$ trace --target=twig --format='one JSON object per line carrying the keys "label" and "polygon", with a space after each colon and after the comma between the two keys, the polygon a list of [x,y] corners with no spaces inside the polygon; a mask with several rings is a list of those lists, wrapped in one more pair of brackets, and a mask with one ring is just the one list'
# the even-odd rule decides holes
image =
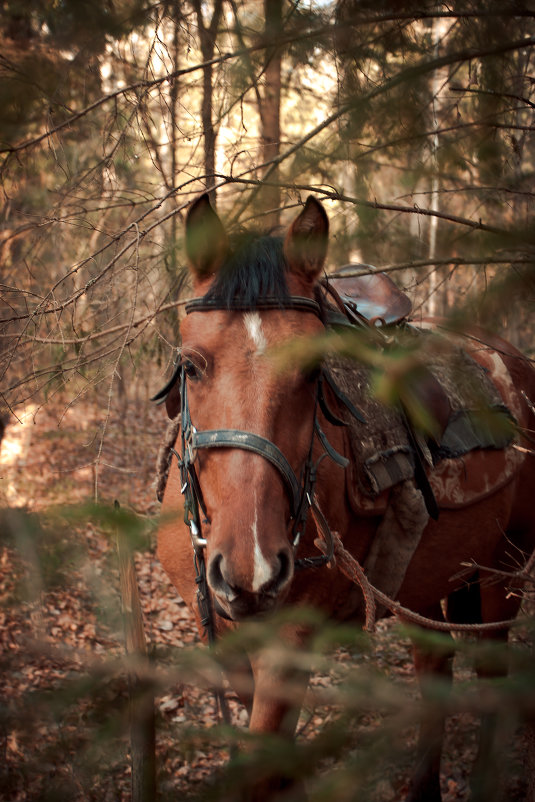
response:
{"label": "twig", "polygon": [[95,502],[98,501],[98,488],[99,466],[101,458],[104,441],[111,413],[111,406],[113,395],[113,387],[115,379],[118,373],[121,358],[128,343],[130,331],[131,331],[136,308],[139,284],[139,230],[137,230],[138,238],[138,244],[136,256],[134,294],[131,311],[131,317],[128,325],[120,348],[115,361],[111,375],[109,388],[106,414],[103,426],[95,462],[95,488],[94,490]]}

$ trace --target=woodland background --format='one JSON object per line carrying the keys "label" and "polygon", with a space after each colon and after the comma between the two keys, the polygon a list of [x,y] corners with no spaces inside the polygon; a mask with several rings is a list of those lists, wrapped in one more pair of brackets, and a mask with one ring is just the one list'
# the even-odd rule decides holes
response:
{"label": "woodland background", "polygon": [[[201,0],[0,0],[0,407],[2,444],[0,621],[2,682],[7,693],[0,705],[0,797],[7,799],[130,799],[126,751],[127,697],[114,543],[116,529],[128,533],[135,551],[148,637],[164,671],[150,677],[159,715],[160,795],[208,793],[205,781],[226,754],[211,700],[184,680],[197,671],[180,656],[196,639],[191,622],[153,557],[153,534],[158,507],[152,486],[156,454],[166,423],[148,399],[168,378],[179,341],[179,311],[188,295],[182,225],[189,202],[207,190],[231,231],[250,226],[271,231],[287,223],[310,193],[324,201],[332,225],[327,270],[358,261],[384,268],[412,295],[415,316],[432,313],[480,323],[506,336],[533,358],[535,276],[533,211],[535,6],[527,2],[357,2]],[[397,799],[402,794],[411,736],[392,738],[411,725],[413,684],[406,643],[385,627],[374,658],[379,674],[354,694],[357,724],[349,726],[331,690],[341,679],[357,683],[348,665],[373,663],[365,646],[353,635],[314,682],[330,692],[313,698],[303,723],[297,760],[320,762],[317,799],[330,788],[331,799]],[[458,720],[450,735],[463,756],[473,750],[472,701],[456,700]],[[449,757],[443,780],[446,800],[467,798],[465,763]],[[527,798],[516,745],[505,753],[511,784],[508,800]],[[508,705],[507,733],[513,731],[533,701],[527,691]],[[394,769],[383,774],[369,755],[383,754],[388,739],[396,741]],[[517,660],[533,686],[532,666],[521,647]],[[361,713],[362,696],[379,700],[377,710]],[[118,523],[109,510],[117,499],[125,513]]]}

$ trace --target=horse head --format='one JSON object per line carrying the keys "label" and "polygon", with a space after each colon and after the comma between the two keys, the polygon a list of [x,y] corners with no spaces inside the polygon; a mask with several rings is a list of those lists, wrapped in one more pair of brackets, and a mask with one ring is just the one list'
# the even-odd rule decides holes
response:
{"label": "horse head", "polygon": [[182,394],[180,400],[185,448],[193,464],[197,498],[202,508],[202,534],[208,582],[217,612],[233,620],[268,611],[283,599],[294,574],[295,523],[303,503],[304,479],[313,437],[317,377],[295,367],[282,367],[272,357],[279,348],[295,338],[313,335],[323,328],[313,290],[325,258],[328,235],[328,220],[322,204],[310,197],[282,240],[274,237],[246,238],[233,248],[219,218],[211,206],[206,194],[192,205],[186,221],[186,247],[195,298],[186,308],[188,313],[181,325]]}

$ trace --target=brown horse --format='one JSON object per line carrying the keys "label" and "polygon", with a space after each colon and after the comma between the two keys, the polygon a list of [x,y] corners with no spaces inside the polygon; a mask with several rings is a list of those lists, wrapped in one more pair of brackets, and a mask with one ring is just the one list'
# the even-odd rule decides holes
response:
{"label": "brown horse", "polygon": [[[182,469],[172,462],[163,504],[163,521],[158,534],[158,556],[177,590],[199,618],[191,544],[205,568],[217,634],[242,621],[284,605],[309,605],[340,621],[350,619],[362,608],[360,592],[337,567],[327,567],[315,545],[320,509],[332,531],[339,533],[345,549],[364,563],[385,511],[360,511],[350,496],[341,463],[352,458],[345,427],[336,425],[348,412],[335,390],[323,384],[323,403],[318,403],[321,369],[310,372],[273,364],[272,351],[298,338],[312,338],[326,330],[317,290],[328,242],[328,220],[322,204],[310,197],[282,240],[270,237],[253,239],[234,250],[206,195],[190,208],[186,226],[186,244],[195,296],[181,325],[180,365],[166,401],[171,418],[181,412],[181,429],[176,448],[182,455]],[[481,566],[504,567],[511,542],[530,554],[535,536],[535,515],[531,497],[535,486],[535,460],[530,455],[514,464],[503,482],[494,481],[485,489],[482,478],[503,471],[511,451],[481,450],[463,459],[463,471],[429,475],[441,511],[437,520],[429,520],[399,588],[397,599],[410,609],[443,621],[441,601],[449,597],[452,620],[469,619],[470,610],[477,605],[482,623],[510,619],[517,614],[519,599],[506,593],[506,583],[472,585],[478,604],[467,598],[464,611],[451,579],[467,559]],[[493,350],[475,340],[471,355],[488,369],[493,360],[500,370],[493,371],[505,405],[514,413],[520,432],[535,427],[528,399],[535,399],[535,373],[528,361],[511,346],[494,339]],[[266,668],[261,655],[249,655],[254,691],[248,703],[251,732],[293,734],[308,680],[304,675],[293,702],[276,698],[280,680],[272,664]],[[440,801],[439,770],[442,721],[431,715],[422,724],[417,763],[409,800]],[[417,673],[450,671],[451,655],[414,648]],[[468,493],[471,470],[477,488],[468,504],[454,501],[457,480]],[[253,799],[266,799],[273,790],[273,785],[251,789]],[[297,627],[286,636],[297,645],[307,634]],[[493,638],[507,637],[501,629],[490,634]],[[184,492],[188,525],[183,524]]]}

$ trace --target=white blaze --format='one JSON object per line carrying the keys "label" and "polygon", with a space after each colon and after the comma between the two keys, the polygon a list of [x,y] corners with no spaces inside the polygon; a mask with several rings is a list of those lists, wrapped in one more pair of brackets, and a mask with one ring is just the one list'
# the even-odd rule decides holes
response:
{"label": "white blaze", "polygon": [[252,592],[258,592],[260,588],[272,579],[272,568],[263,555],[258,541],[257,520],[257,513],[255,509],[255,518],[252,527],[252,532],[254,548],[253,556],[254,564],[252,587]]}
{"label": "white blaze", "polygon": [[268,345],[262,329],[262,323],[260,315],[258,312],[248,312],[244,314],[244,325],[259,354],[263,353]]}
{"label": "white blaze", "polygon": [[[258,520],[256,500],[256,493],[255,495],[255,517],[251,528],[251,532],[253,540],[253,568],[252,591],[257,592],[267,583],[271,580],[273,576],[272,567],[265,558],[260,547],[258,539]],[[259,312],[248,312],[244,314],[244,323],[246,330],[256,349],[256,354],[261,354],[265,352],[267,345],[267,341],[263,332],[261,318]]]}

